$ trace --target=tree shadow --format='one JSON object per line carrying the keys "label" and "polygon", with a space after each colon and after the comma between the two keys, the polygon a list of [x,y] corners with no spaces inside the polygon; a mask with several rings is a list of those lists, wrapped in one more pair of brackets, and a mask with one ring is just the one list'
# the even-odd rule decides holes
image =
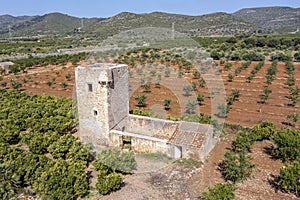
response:
{"label": "tree shadow", "polygon": [[282,122],[282,124],[290,127],[294,127],[292,123],[288,122],[284,122],[286,121]]}
{"label": "tree shadow", "polygon": [[276,176],[272,174],[270,176],[272,177],[267,179],[269,180],[267,180],[271,187],[274,189],[276,193],[279,191],[283,192],[284,193],[294,194],[298,199],[300,196],[300,194],[296,191],[297,192],[292,192],[290,193],[285,190],[280,186],[279,181],[280,181],[278,177],[279,176]]}
{"label": "tree shadow", "polygon": [[276,156],[274,152],[275,152],[275,150],[274,146],[269,146],[271,147],[268,146],[263,148],[263,152],[270,156],[270,157],[272,160],[276,160],[281,159],[277,156]]}
{"label": "tree shadow", "polygon": [[278,177],[272,174],[270,175],[271,177],[267,179],[269,180],[267,180],[270,185],[275,191],[277,193],[278,191],[282,191],[282,189],[280,185],[279,186],[279,181]]}

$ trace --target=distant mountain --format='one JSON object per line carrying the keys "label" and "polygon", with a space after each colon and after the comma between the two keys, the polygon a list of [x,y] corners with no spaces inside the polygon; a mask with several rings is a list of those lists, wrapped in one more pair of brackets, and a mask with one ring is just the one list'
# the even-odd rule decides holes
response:
{"label": "distant mountain", "polygon": [[[14,22],[10,24],[6,23],[4,27],[0,27],[0,34],[7,34],[8,28],[7,26],[10,25],[14,36],[27,36],[46,35],[61,34],[72,33],[76,29],[81,27],[83,19],[83,25],[89,27],[98,22],[104,19],[102,18],[79,18],[59,13],[51,13],[41,16],[37,16],[30,18],[24,18],[28,20],[22,20],[24,21],[19,20],[11,21]],[[0,21],[5,18],[9,19],[9,17],[4,16],[0,16]],[[19,19],[19,16],[14,18]],[[10,20],[5,20],[8,21]]]}
{"label": "distant mountain", "polygon": [[285,32],[286,31],[295,31],[300,28],[300,8],[280,7],[262,7],[260,8],[248,8],[242,9],[234,13],[233,14],[233,15],[242,19],[250,23],[263,27]]}
{"label": "distant mountain", "polygon": [[185,15],[156,12],[145,14],[137,14],[124,12],[109,18],[79,18],[59,13],[52,13],[41,16],[27,16],[15,17],[8,15],[4,15],[0,16],[0,37],[8,37],[8,27],[10,26],[14,36],[27,36],[50,35],[56,35],[73,34],[77,29],[77,32],[95,34],[99,37],[104,38],[126,30],[144,27],[156,27],[171,28],[173,22],[175,26],[175,30],[191,36],[212,36],[233,35],[239,33],[274,33],[274,31],[281,31],[285,32],[294,31],[300,28],[300,8],[278,7],[268,7],[264,8],[251,8],[243,9],[231,14],[221,12],[198,16],[189,16]]}
{"label": "distant mountain", "polygon": [[256,30],[266,31],[259,27],[234,16],[226,13],[215,13],[206,15],[198,16],[191,16],[175,14],[171,14],[159,12],[155,12],[147,14],[137,14],[126,12],[124,12],[105,20],[101,21],[94,26],[93,32],[98,33],[104,37],[116,34],[123,31],[136,28],[149,27],[154,27],[171,28],[173,22],[176,31],[187,34],[191,36],[201,36],[224,35],[231,35],[244,32],[251,33],[258,31]]}
{"label": "distant mountain", "polygon": [[0,15],[0,28],[8,28],[8,26],[11,26],[19,24],[19,23],[23,23],[27,21],[33,20],[33,19],[37,17],[35,16],[22,16],[16,17],[9,15]]}

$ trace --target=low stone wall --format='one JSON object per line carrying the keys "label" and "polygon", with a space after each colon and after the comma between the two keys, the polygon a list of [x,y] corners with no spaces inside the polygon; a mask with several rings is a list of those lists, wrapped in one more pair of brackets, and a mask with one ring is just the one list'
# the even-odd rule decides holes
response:
{"label": "low stone wall", "polygon": [[175,131],[178,127],[178,123],[173,121],[159,119],[141,116],[132,115],[128,115],[127,121],[126,132],[136,133],[142,135],[160,138],[165,139],[169,138]]}
{"label": "low stone wall", "polygon": [[110,136],[111,146],[117,147],[121,148],[123,145],[122,136],[132,137],[131,138],[131,150],[136,153],[155,153],[160,152],[172,157],[174,156],[173,149],[173,145],[168,144],[167,141],[168,140],[156,138],[148,136],[145,136],[137,134],[125,132],[115,130],[111,130],[113,131],[110,131]]}

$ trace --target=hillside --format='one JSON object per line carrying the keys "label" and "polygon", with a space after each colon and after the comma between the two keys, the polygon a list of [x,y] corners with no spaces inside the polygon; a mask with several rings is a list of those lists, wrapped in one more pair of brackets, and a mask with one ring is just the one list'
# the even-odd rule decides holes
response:
{"label": "hillside", "polygon": [[[193,36],[231,35],[242,32],[250,33],[255,32],[258,30],[265,32],[265,30],[257,26],[236,17],[230,14],[224,13],[215,13],[199,16],[192,16],[155,12],[147,14],[137,14],[124,12],[107,19],[99,18],[83,18],[84,24],[83,31],[87,33],[96,33],[104,38],[122,31],[136,28],[147,27],[156,27],[171,28],[173,23],[175,23],[175,30]],[[8,35],[8,25],[10,25],[14,36],[31,36],[42,35],[63,34],[72,33],[74,29],[80,27],[82,19],[59,13],[52,13],[41,16],[37,16],[20,20],[23,18],[13,17],[14,21],[7,18],[0,28],[0,35],[4,36],[4,37]],[[0,20],[5,18],[5,16],[0,16]]]}
{"label": "hillside", "polygon": [[[43,35],[64,34],[73,32],[75,28],[81,27],[81,22],[83,19],[84,26],[89,26],[102,20],[102,18],[79,18],[59,13],[52,13],[41,16],[37,16],[30,18],[24,18],[28,20],[14,20],[12,24],[6,23],[6,26],[10,25],[14,36],[30,36]],[[7,28],[3,24],[2,28],[0,25],[0,35],[4,35],[8,32]],[[0,16],[1,21],[5,16]]]}
{"label": "hillside", "polygon": [[37,17],[38,16],[22,16],[16,17],[9,15],[0,15],[0,28],[8,28],[8,26],[13,26],[21,23],[25,23],[26,21],[30,21]]}
{"label": "hillside", "polygon": [[106,20],[99,22],[96,26],[97,28],[93,31],[101,33],[101,35],[105,35],[109,34],[113,35],[123,30],[127,30],[136,28],[147,27],[154,27],[171,28],[173,23],[175,23],[175,30],[193,36],[200,36],[223,35],[231,35],[242,32],[253,32],[260,29],[260,28],[233,16],[229,14],[225,13],[215,13],[206,15],[198,16],[192,16],[155,12],[148,14],[136,14],[125,12],[117,15]]}
{"label": "hillside", "polygon": [[[282,32],[288,32],[295,31],[300,28],[300,8],[278,7],[265,7],[263,8],[248,8],[242,9],[232,14],[220,12],[197,16],[192,16],[177,14],[173,14],[158,12],[143,14],[137,14],[126,12],[118,14],[109,18],[79,18],[59,13],[52,13],[41,16],[27,16],[15,17],[8,15],[4,15],[0,16],[0,36],[4,37],[8,37],[8,27],[10,26],[14,36],[35,36],[39,35],[68,34],[73,33],[75,29],[81,27],[82,33],[87,33],[96,34],[102,38],[106,38],[110,36],[126,30],[144,27],[154,27],[171,28],[173,22],[175,25],[175,30],[191,36],[214,36],[233,35],[239,33],[273,33],[277,31]],[[82,21],[84,26],[82,27]]]}
{"label": "hillside", "polygon": [[258,26],[264,27],[276,30],[283,31],[295,31],[300,28],[300,8],[280,7],[263,7],[261,8],[248,8],[242,9],[234,13],[233,14],[233,15],[242,19],[250,23],[252,23]]}

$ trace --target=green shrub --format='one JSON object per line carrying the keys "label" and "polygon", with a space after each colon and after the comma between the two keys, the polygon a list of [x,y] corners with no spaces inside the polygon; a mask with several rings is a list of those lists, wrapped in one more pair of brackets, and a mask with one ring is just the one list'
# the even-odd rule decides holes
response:
{"label": "green shrub", "polygon": [[217,115],[220,117],[225,118],[230,110],[230,107],[229,106],[224,104],[220,104],[219,106],[218,104],[218,111],[219,111]]}
{"label": "green shrub", "polygon": [[284,191],[288,192],[292,192],[296,194],[296,195],[300,195],[298,193],[300,190],[300,186],[299,182],[300,178],[300,163],[299,161],[295,161],[291,166],[289,166],[281,168],[280,173],[278,177],[279,184]]}
{"label": "green shrub", "polygon": [[65,158],[67,153],[69,152],[69,150],[73,144],[76,140],[77,139],[73,136],[69,134],[63,136],[62,137],[51,145],[49,146],[48,150],[54,157],[55,158]]}
{"label": "green shrub", "polygon": [[274,155],[284,161],[293,161],[300,158],[300,135],[299,131],[290,129],[283,129],[278,131],[274,134],[273,141],[275,145],[275,148]]}
{"label": "green shrub", "polygon": [[197,107],[197,105],[196,101],[188,101],[188,102],[185,107],[185,113],[190,114],[194,114]]}
{"label": "green shrub", "polygon": [[16,158],[11,161],[10,160],[10,164],[14,170],[14,171],[18,173],[23,181],[23,185],[33,185],[36,180],[40,177],[43,172],[53,166],[55,162],[43,155],[38,155],[28,152],[22,152]]}
{"label": "green shrub", "polygon": [[201,106],[203,101],[204,103],[205,97],[203,94],[198,94],[197,99],[197,101]]}
{"label": "green shrub", "polygon": [[213,187],[209,187],[209,192],[204,192],[202,195],[203,199],[206,200],[233,200],[235,199],[235,195],[234,193],[235,189],[236,189],[234,185],[230,183],[218,183]]}
{"label": "green shrub", "polygon": [[110,193],[110,192],[118,190],[123,182],[123,177],[119,174],[114,172],[104,177],[103,178],[103,174],[100,173],[98,176],[98,179],[96,184],[96,188],[100,194],[105,195]]}
{"label": "green shrub", "polygon": [[169,99],[165,99],[164,101],[164,105],[166,109],[170,108],[171,100]]}
{"label": "green shrub", "polygon": [[144,116],[150,117],[151,115],[152,114],[148,111],[140,110],[135,110],[131,111],[131,114],[135,115]]}
{"label": "green shrub", "polygon": [[250,132],[251,131],[244,130],[240,130],[237,134],[237,135],[236,139],[232,142],[232,147],[233,151],[238,152],[250,152],[253,144],[256,140],[255,135]]}
{"label": "green shrub", "polygon": [[56,133],[44,133],[46,134],[35,132],[31,132],[33,133],[27,133],[22,135],[22,139],[24,143],[28,145],[30,151],[36,154],[43,154],[47,152],[47,148],[54,142],[59,139],[60,136]]}
{"label": "green shrub", "polygon": [[132,171],[136,168],[137,164],[134,157],[134,154],[130,152],[122,152],[119,150],[115,148],[106,148],[97,154],[97,157],[94,163],[94,166],[95,164],[97,169],[98,167],[96,166],[102,165],[102,164],[110,168],[114,171],[123,173],[127,174],[128,173],[132,173]]}
{"label": "green shrub", "polygon": [[6,87],[7,86],[7,82],[4,81],[0,83],[0,84],[2,87]]}
{"label": "green shrub", "polygon": [[20,138],[20,127],[14,124],[1,124],[0,129],[0,142],[8,143],[9,144],[13,144],[18,142]]}
{"label": "green shrub", "polygon": [[230,69],[232,66],[232,64],[230,63],[226,63],[224,66],[224,68],[226,71]]}
{"label": "green shrub", "polygon": [[228,74],[228,80],[226,81],[231,82],[233,81],[233,75],[232,74]]}
{"label": "green shrub", "polygon": [[225,158],[220,164],[220,170],[223,176],[226,181],[230,181],[234,183],[240,182],[240,181],[244,180],[251,175],[252,171],[252,169],[256,166],[253,164],[251,164],[250,160],[253,159],[249,156],[246,156],[245,152],[235,153],[231,151],[227,151],[225,154]]}
{"label": "green shrub", "polygon": [[270,122],[264,122],[259,125],[255,125],[252,129],[251,131],[254,136],[256,141],[261,141],[265,139],[270,139],[274,135],[276,131],[276,127]]}
{"label": "green shrub", "polygon": [[187,85],[183,87],[184,95],[185,96],[191,96],[191,93],[193,90],[192,86],[188,85]]}
{"label": "green shrub", "polygon": [[141,95],[136,97],[135,96],[135,100],[138,106],[142,107],[146,106],[146,102],[147,96],[143,95]]}
{"label": "green shrub", "polygon": [[35,182],[33,185],[34,190],[42,195],[45,199],[62,200],[67,200],[87,195],[88,191],[88,187],[87,176],[84,172],[85,165],[77,162],[67,162],[61,159],[59,159],[54,166],[44,171],[41,175]]}
{"label": "green shrub", "polygon": [[15,172],[8,166],[4,164],[1,163],[0,166],[0,199],[13,199],[15,196],[20,190],[21,185],[20,176]]}

